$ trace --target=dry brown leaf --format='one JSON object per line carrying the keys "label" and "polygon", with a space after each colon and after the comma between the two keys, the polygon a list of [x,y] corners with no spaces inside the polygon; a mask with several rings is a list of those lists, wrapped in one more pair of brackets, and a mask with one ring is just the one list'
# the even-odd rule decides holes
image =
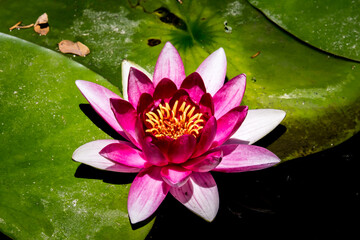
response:
{"label": "dry brown leaf", "polygon": [[90,53],[90,51],[88,47],[79,41],[75,43],[69,40],[63,40],[57,45],[59,46],[59,50],[63,53],[70,53],[85,57],[86,55]]}
{"label": "dry brown leaf", "polygon": [[49,32],[48,15],[45,13],[38,18],[34,26],[34,31],[40,34],[41,35],[45,35]]}

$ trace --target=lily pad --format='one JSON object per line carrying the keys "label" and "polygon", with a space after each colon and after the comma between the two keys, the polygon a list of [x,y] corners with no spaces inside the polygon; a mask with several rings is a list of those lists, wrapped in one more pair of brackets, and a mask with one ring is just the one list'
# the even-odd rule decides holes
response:
{"label": "lily pad", "polygon": [[279,26],[300,39],[313,46],[330,53],[347,58],[360,61],[360,0],[344,0],[340,1],[326,0],[319,1],[315,0],[305,1],[297,0],[293,1],[279,0],[249,0],[250,3],[264,13],[270,19]]}
{"label": "lily pad", "polygon": [[0,184],[0,229],[9,236],[18,239],[109,239],[115,236],[125,239],[140,239],[145,237],[152,226],[152,222],[140,228],[134,230],[129,221],[127,213],[127,196],[131,179],[125,179],[119,175],[101,175],[100,171],[89,170],[83,171],[81,166],[71,160],[72,153],[78,146],[95,139],[110,138],[107,134],[96,126],[84,113],[91,114],[91,109],[79,92],[74,83],[76,79],[85,79],[99,83],[118,93],[118,89],[87,68],[59,54],[17,38],[0,33],[0,104],[1,112],[0,123],[2,143],[0,147],[1,155]]}
{"label": "lily pad", "polygon": [[[347,139],[360,130],[359,118],[359,90],[360,64],[335,57],[313,48],[278,28],[245,0],[208,1],[121,1],[107,0],[106,4],[93,1],[83,1],[81,5],[71,1],[32,1],[35,12],[18,6],[24,1],[6,1],[7,10],[0,17],[4,26],[11,26],[24,16],[24,24],[30,21],[30,16],[37,16],[44,12],[48,12],[51,31],[47,36],[40,36],[35,33],[15,30],[10,33],[56,51],[59,39],[67,39],[84,42],[92,52],[84,58],[68,56],[103,76],[116,86],[121,86],[121,63],[123,59],[128,59],[144,67],[149,72],[153,71],[158,54],[166,41],[171,41],[179,51],[184,61],[186,73],[190,74],[212,52],[220,47],[224,48],[227,56],[228,64],[227,75],[229,79],[240,73],[247,73],[248,81],[244,102],[251,108],[273,108],[286,110],[287,116],[280,127],[269,139],[259,143],[267,146],[284,161],[327,149]],[[8,28],[1,26],[0,31],[8,32]]]}

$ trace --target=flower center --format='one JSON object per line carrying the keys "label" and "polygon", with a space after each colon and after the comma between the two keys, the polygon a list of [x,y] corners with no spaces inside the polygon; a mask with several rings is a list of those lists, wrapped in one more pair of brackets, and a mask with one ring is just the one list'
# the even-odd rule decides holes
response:
{"label": "flower center", "polygon": [[176,139],[181,136],[185,134],[193,135],[194,137],[198,137],[202,128],[204,124],[203,113],[195,113],[196,107],[191,105],[184,102],[179,106],[179,101],[177,100],[171,108],[169,103],[165,103],[164,107],[161,103],[156,110],[150,111],[146,113],[146,121],[148,129],[145,131],[152,134],[158,138],[167,136]]}

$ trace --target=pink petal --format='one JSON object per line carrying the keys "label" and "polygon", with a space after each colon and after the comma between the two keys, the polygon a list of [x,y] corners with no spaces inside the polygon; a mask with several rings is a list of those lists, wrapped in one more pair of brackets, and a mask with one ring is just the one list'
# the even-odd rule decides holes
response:
{"label": "pink petal", "polygon": [[129,173],[139,172],[140,170],[139,168],[127,166],[122,164],[117,163],[101,156],[99,153],[103,148],[110,144],[127,143],[122,141],[116,140],[97,140],[85,144],[81,146],[75,150],[72,157],[74,161],[86,164],[95,168],[104,170],[109,171]]}
{"label": "pink petal", "polygon": [[151,167],[141,171],[136,177],[131,185],[128,197],[128,211],[131,223],[134,224],[142,221],[146,219],[152,215],[156,210],[162,202],[166,196],[169,190],[170,186],[164,182],[160,174],[160,168],[156,167]]}
{"label": "pink petal", "polygon": [[124,100],[120,99],[112,99],[114,98],[110,99],[111,106],[116,119],[122,128],[126,135],[132,143],[141,149],[137,139],[136,136],[135,130],[136,130],[135,126],[137,121],[137,113],[133,106],[128,102]]}
{"label": "pink petal", "polygon": [[210,151],[201,156],[189,160],[183,164],[181,165],[185,168],[196,172],[206,172],[210,171],[220,164],[221,161],[223,156],[223,153],[221,149],[213,151]]}
{"label": "pink petal", "polygon": [[192,157],[197,157],[201,155],[207,151],[210,147],[211,146],[216,135],[217,129],[217,123],[215,118],[213,117],[211,117],[207,122],[202,130],[202,132],[198,144],[197,144],[195,152]]}
{"label": "pink petal", "polygon": [[234,133],[235,134],[231,137],[239,139],[243,141],[248,142],[248,144],[252,144],[266,135],[270,132],[276,127],[277,127],[284,118],[286,114],[283,110],[269,109],[257,109],[255,110],[249,110],[247,115],[244,121],[238,130]]}
{"label": "pink petal", "polygon": [[204,93],[206,94],[202,95],[199,105],[200,105],[200,112],[207,118],[209,118],[214,115],[214,104],[212,96],[208,93]]}
{"label": "pink petal", "polygon": [[121,99],[119,96],[106,88],[95,83],[90,82],[82,80],[77,80],[75,83],[83,95],[98,114],[115,130],[123,136],[126,137],[126,136],[116,119],[111,109],[110,98]]}
{"label": "pink petal", "polygon": [[169,99],[177,92],[177,88],[175,84],[169,79],[164,78],[157,84],[153,95],[154,100],[163,99],[168,102]]}
{"label": "pink petal", "polygon": [[122,63],[122,89],[123,99],[128,100],[128,93],[127,95],[128,89],[128,80],[130,69],[131,68],[135,68],[142,72],[151,80],[152,80],[152,75],[140,66],[128,60],[123,60]]}
{"label": "pink petal", "polygon": [[223,86],[226,74],[226,70],[227,66],[226,56],[223,48],[220,48],[214,52],[208,57],[203,61],[196,71],[200,74],[205,84],[208,94],[209,92],[212,96]]}
{"label": "pink petal", "polygon": [[137,108],[139,99],[140,99],[141,94],[146,93],[152,95],[154,91],[154,87],[152,82],[144,73],[140,71],[135,68],[130,68],[129,77],[128,93],[129,101],[133,106],[135,108]]}
{"label": "pink petal", "polygon": [[146,167],[146,160],[144,160],[142,156],[142,152],[134,148],[136,147],[131,144],[127,143],[113,143],[106,146],[101,150],[99,154],[104,157],[111,160],[116,162],[127,166],[139,168],[143,168]]}
{"label": "pink petal", "polygon": [[176,188],[171,188],[170,193],[179,201],[190,210],[199,216],[210,222],[214,219],[217,214],[219,207],[219,196],[217,186],[214,179],[210,173],[197,173],[193,172],[190,177],[190,178],[182,187]]}
{"label": "pink petal", "polygon": [[168,161],[165,156],[160,149],[160,148],[151,142],[151,137],[146,137],[141,143],[142,150],[144,154],[147,161],[151,164],[157,166],[163,166],[168,164]]}
{"label": "pink petal", "polygon": [[176,164],[182,163],[189,159],[193,153],[196,146],[196,140],[194,136],[190,135],[183,135],[176,139],[176,140],[172,141],[169,147],[167,155],[169,159],[172,163],[178,163]]}
{"label": "pink petal", "polygon": [[154,106],[154,102],[153,98],[150,94],[146,93],[143,93],[140,97],[137,108],[137,112],[138,114],[142,113],[146,111],[147,112],[151,110],[151,106],[152,107]]}
{"label": "pink petal", "polygon": [[245,91],[246,83],[246,74],[242,74],[235,77],[226,83],[225,84],[219,91],[217,91],[213,98],[214,102],[215,112],[215,116],[218,120],[220,118],[229,111],[235,107],[239,106],[243,97]]}
{"label": "pink petal", "polygon": [[244,120],[246,116],[248,110],[248,106],[239,106],[234,108],[220,118],[217,122],[217,130],[215,138],[213,143],[212,148],[221,145],[231,137],[238,129]]}
{"label": "pink petal", "polygon": [[164,181],[172,187],[180,187],[186,183],[186,182],[189,178],[192,171],[181,167],[182,166],[173,165],[169,165],[161,168],[161,175]]}
{"label": "pink petal", "polygon": [[163,78],[167,78],[173,81],[179,89],[181,82],[182,82],[186,76],[185,75],[184,67],[180,56],[178,52],[174,46],[169,42],[167,42],[161,52],[159,56],[155,67],[153,80],[155,87]]}
{"label": "pink petal", "polygon": [[185,78],[181,85],[180,89],[185,89],[189,94],[189,95],[194,102],[199,103],[201,98],[204,93],[206,93],[206,89],[203,81],[200,75],[196,72],[194,72]]}
{"label": "pink petal", "polygon": [[258,170],[270,167],[280,162],[280,159],[274,154],[268,150],[264,148],[252,145],[238,144],[232,144],[228,145],[223,145],[215,149],[221,149],[223,152],[223,158],[221,162],[213,171],[226,172],[241,172]]}

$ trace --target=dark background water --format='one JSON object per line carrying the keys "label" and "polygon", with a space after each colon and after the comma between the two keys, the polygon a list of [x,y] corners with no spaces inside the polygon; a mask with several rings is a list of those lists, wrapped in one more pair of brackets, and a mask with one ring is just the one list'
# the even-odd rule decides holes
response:
{"label": "dark background water", "polygon": [[208,223],[188,210],[169,195],[158,211],[154,226],[146,239],[249,239],[253,240],[262,239],[360,239],[360,133],[340,145],[328,150],[302,158],[292,160],[262,171],[231,174],[218,173],[213,175],[218,185],[220,200],[220,208],[217,216],[212,223]]}

